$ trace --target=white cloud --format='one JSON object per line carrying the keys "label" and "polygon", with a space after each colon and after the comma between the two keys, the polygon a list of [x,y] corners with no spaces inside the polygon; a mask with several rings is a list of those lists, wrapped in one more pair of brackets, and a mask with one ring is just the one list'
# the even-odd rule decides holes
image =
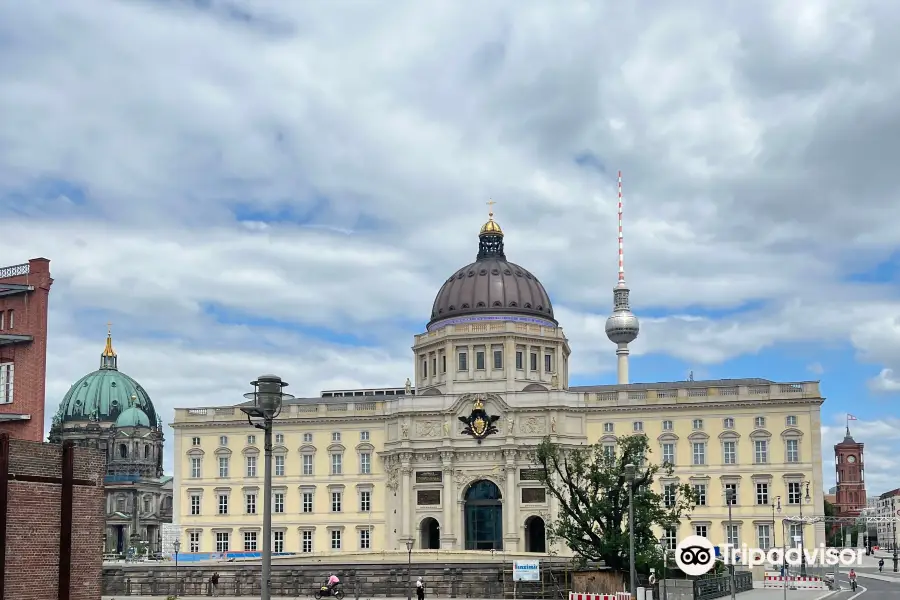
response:
{"label": "white cloud", "polygon": [[[611,2],[556,5],[519,0],[494,2],[475,12],[450,4],[397,1],[373,8],[239,0],[202,11],[188,4],[86,0],[0,6],[0,113],[0,263],[41,255],[51,257],[54,276],[49,404],[96,361],[106,320],[112,317],[124,368],[148,388],[163,410],[238,397],[258,372],[277,371],[306,393],[339,385],[400,385],[411,374],[410,335],[427,321],[433,296],[449,273],[475,257],[474,236],[492,197],[510,258],[537,274],[549,290],[573,347],[573,373],[603,377],[613,369],[613,352],[603,333],[616,269],[615,170],[624,170],[627,276],[642,329],[633,354],[661,353],[684,360],[699,376],[707,366],[793,342],[854,345],[859,359],[883,370],[870,389],[897,395],[900,302],[896,285],[849,283],[849,276],[888,259],[900,246],[897,162],[900,158],[900,87],[890,58],[900,52],[892,25],[900,16],[894,3],[848,5],[822,0],[793,13],[774,1],[745,6],[665,4],[646,10]],[[232,313],[234,325],[216,323],[209,307]],[[350,336],[362,338],[363,349],[333,342]]]}

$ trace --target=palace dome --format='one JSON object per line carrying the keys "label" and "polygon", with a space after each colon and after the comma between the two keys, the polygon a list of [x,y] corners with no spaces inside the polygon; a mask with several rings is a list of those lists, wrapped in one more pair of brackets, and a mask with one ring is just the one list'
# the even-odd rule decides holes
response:
{"label": "palace dome", "polygon": [[116,427],[145,427],[149,428],[151,426],[149,418],[144,411],[136,407],[130,407],[120,414],[117,418],[115,422]]}
{"label": "palace dome", "polygon": [[528,270],[507,260],[503,248],[503,232],[491,213],[488,221],[482,227],[479,234],[479,250],[476,261],[457,270],[443,284],[434,301],[428,329],[454,322],[461,317],[468,317],[477,321],[481,315],[488,321],[491,314],[500,317],[514,315],[529,320],[535,319],[553,326],[557,325],[549,295],[538,279]]}
{"label": "palace dome", "polygon": [[115,423],[120,416],[124,416],[134,409],[142,413],[143,419],[133,414],[128,419],[130,423],[136,418],[138,423],[146,420],[148,426],[157,424],[158,420],[157,414],[149,396],[142,386],[129,376],[117,369],[117,357],[112,347],[111,335],[108,335],[106,347],[101,357],[101,368],[84,376],[73,385],[63,398],[54,420],[60,423],[76,421],[87,421]]}

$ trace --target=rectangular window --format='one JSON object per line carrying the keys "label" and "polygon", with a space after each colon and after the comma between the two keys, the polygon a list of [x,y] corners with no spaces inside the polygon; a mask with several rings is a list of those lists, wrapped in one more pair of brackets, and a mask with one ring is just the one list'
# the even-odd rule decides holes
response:
{"label": "rectangular window", "polygon": [[[769,505],[769,487],[768,483],[756,483],[756,505]],[[761,546],[761,548],[766,548],[765,546]]]}
{"label": "rectangular window", "polygon": [[331,438],[333,443],[336,443],[341,442],[341,432],[332,432]]}
{"label": "rectangular window", "polygon": [[284,513],[284,508],[285,494],[281,492],[277,492],[273,494],[273,513]]}
{"label": "rectangular window", "polygon": [[285,546],[285,532],[281,531],[274,531],[272,541],[272,551],[276,553],[283,553]]}
{"label": "rectangular window", "polygon": [[304,443],[312,443],[313,439],[313,437],[312,433],[304,433],[302,437]]}
{"label": "rectangular window", "polygon": [[730,524],[726,526],[726,543],[730,544],[734,547],[740,547],[739,534],[739,526],[737,525]]}
{"label": "rectangular window", "polygon": [[228,532],[216,532],[216,553],[224,553],[229,551],[230,547],[230,541]]}
{"label": "rectangular window", "polygon": [[437,375],[437,358],[433,356],[432,361],[432,375],[435,376]]}
{"label": "rectangular window", "polygon": [[306,530],[302,532],[301,541],[302,539],[301,550],[304,553],[312,553],[313,549],[313,531]]}
{"label": "rectangular window", "polygon": [[255,493],[246,494],[245,498],[246,514],[253,515],[257,513],[257,497]]}
{"label": "rectangular window", "polygon": [[482,351],[476,351],[476,370],[485,370],[485,353]]}
{"label": "rectangular window", "polygon": [[428,368],[427,359],[423,358],[421,363],[422,369],[422,376],[423,378],[427,378],[428,374]]}
{"label": "rectangular window", "polygon": [[665,431],[672,431],[674,427],[673,426],[673,421],[669,420],[664,420],[662,423],[662,430]]}
{"label": "rectangular window", "polygon": [[191,457],[191,478],[201,478],[201,458],[197,457]]}
{"label": "rectangular window", "polygon": [[607,444],[603,446],[605,456],[611,459],[615,457],[615,446],[611,444]]}
{"label": "rectangular window", "polygon": [[642,432],[644,428],[643,427],[643,422],[639,421],[635,421],[634,423],[633,421],[633,431],[636,432]]}
{"label": "rectangular window", "polygon": [[5,318],[5,314],[1,309],[0,311],[0,330],[4,329]]}
{"label": "rectangular window", "polygon": [[302,457],[302,475],[313,475],[313,455],[309,454],[303,454]]}
{"label": "rectangular window", "polygon": [[545,354],[544,357],[544,368],[545,372],[550,373],[552,372],[552,355],[550,354]]}
{"label": "rectangular window", "polygon": [[503,369],[503,354],[501,350],[493,350],[493,360],[494,364],[493,367],[495,370],[499,370]]}
{"label": "rectangular window", "polygon": [[274,476],[285,476],[285,455],[275,455],[274,458]]}
{"label": "rectangular window", "polygon": [[257,532],[253,531],[244,532],[244,551],[251,552],[257,551]]}
{"label": "rectangular window", "polygon": [[693,429],[698,430],[702,430],[703,428],[703,420],[701,419],[694,419],[692,423],[692,425]]}
{"label": "rectangular window", "polygon": [[9,311],[8,309],[8,329],[11,330],[15,328],[14,310],[10,309]]}
{"label": "rectangular window", "polygon": [[342,536],[342,532],[339,530],[331,530],[331,550],[340,550],[341,548]]}
{"label": "rectangular window", "polygon": [[537,371],[538,369],[538,354],[536,353],[531,353],[530,356],[530,370],[533,371]]}
{"label": "rectangular window", "polygon": [[189,532],[189,552],[194,553],[200,553],[200,532]]}
{"label": "rectangular window", "polygon": [[766,423],[765,418],[766,417],[756,417],[755,420],[755,427],[758,429],[765,428]]}
{"label": "rectangular window", "polygon": [[284,434],[278,433],[279,434],[275,434],[275,443],[278,444],[283,444],[284,442]]}
{"label": "rectangular window", "polygon": [[228,515],[228,496],[224,494],[220,494],[218,497],[218,514],[223,515]]}
{"label": "rectangular window", "polygon": [[706,465],[706,442],[695,442],[692,444],[693,448],[693,465]]}
{"label": "rectangular window", "polygon": [[342,454],[338,453],[331,454],[331,471],[332,475],[338,475],[342,474]]}
{"label": "rectangular window", "polygon": [[314,494],[311,492],[302,492],[302,513],[313,513],[313,502]]}
{"label": "rectangular window", "polygon": [[13,363],[6,362],[8,363],[0,363],[0,404],[11,404],[13,401],[14,367]]}
{"label": "rectangular window", "polygon": [[447,369],[447,359],[446,355],[442,355],[441,358],[441,371],[442,373],[446,373]]}
{"label": "rectangular window", "polygon": [[228,444],[228,437],[226,436],[220,436],[219,441],[219,445],[225,448]]}
{"label": "rectangular window", "polygon": [[458,352],[458,371],[468,371],[467,354],[466,352]]}
{"label": "rectangular window", "polygon": [[771,528],[769,525],[761,524],[757,526],[757,547],[762,550],[768,550],[772,548]]}
{"label": "rectangular window", "polygon": [[724,464],[736,464],[736,442],[732,441],[724,441],[723,444],[723,460]]}
{"label": "rectangular window", "polygon": [[786,440],[786,458],[788,463],[795,463],[800,462],[799,451],[799,440],[794,439]]}
{"label": "rectangular window", "polygon": [[790,427],[794,427],[797,426],[797,422],[798,422],[797,416],[791,415],[790,415],[786,417],[786,426]]}
{"label": "rectangular window", "polygon": [[734,427],[734,419],[730,417],[723,419],[723,428],[726,429],[733,429]]}
{"label": "rectangular window", "polygon": [[708,537],[708,529],[706,525],[696,525],[694,529],[695,529],[695,535],[701,537]]}
{"label": "rectangular window", "polygon": [[257,476],[257,456],[246,456],[246,477],[251,478]]}
{"label": "rectangular window", "polygon": [[707,506],[707,486],[704,484],[694,484],[693,489],[696,496],[696,502],[695,506]]}
{"label": "rectangular window", "polygon": [[676,549],[677,543],[677,531],[676,527],[665,527],[663,538],[665,546],[667,550],[672,551]]}
{"label": "rectangular window", "polygon": [[256,444],[256,436],[251,434],[247,436],[247,445],[251,445],[251,446]]}
{"label": "rectangular window", "polygon": [[342,512],[342,492],[332,492],[331,497],[331,506],[332,512]]}
{"label": "rectangular window", "polygon": [[674,507],[676,503],[677,499],[677,489],[675,484],[666,484],[664,487],[664,493],[663,495],[664,505],[668,508]]}
{"label": "rectangular window", "polygon": [[664,443],[662,446],[662,454],[663,462],[671,465],[675,465],[675,447],[674,443]]}
{"label": "rectangular window", "polygon": [[789,524],[789,536],[790,540],[789,546],[794,546],[799,545],[802,539],[802,525],[798,523]]}
{"label": "rectangular window", "polygon": [[524,353],[521,351],[516,351],[515,360],[515,368],[518,370],[524,370]]}
{"label": "rectangular window", "polygon": [[201,495],[191,495],[190,500],[190,515],[201,515]]}
{"label": "rectangular window", "polygon": [[371,453],[360,453],[360,474],[371,474]]}
{"label": "rectangular window", "polygon": [[801,482],[788,482],[788,504],[797,505],[801,503]]}
{"label": "rectangular window", "polygon": [[369,529],[359,529],[359,546],[361,550],[367,550],[371,548],[370,537],[371,537],[371,533]]}
{"label": "rectangular window", "polygon": [[360,441],[361,441],[365,442],[370,440],[370,432],[366,430],[364,430],[360,432]]}
{"label": "rectangular window", "polygon": [[754,460],[756,464],[764,464],[768,462],[767,444],[767,440],[756,440],[754,443]]}
{"label": "rectangular window", "polygon": [[604,433],[612,433],[614,430],[614,424],[611,422],[606,422],[603,427],[604,431]]}
{"label": "rectangular window", "polygon": [[371,511],[371,491],[360,491],[360,512],[366,512],[366,513]]}
{"label": "rectangular window", "polygon": [[219,478],[227,478],[229,475],[229,457],[219,457],[218,464],[219,462]]}
{"label": "rectangular window", "polygon": [[738,498],[737,484],[725,484],[725,497],[726,505],[728,504],[729,490],[731,499],[730,505],[736,505]]}
{"label": "rectangular window", "polygon": [[192,446],[200,446],[201,444],[201,442],[200,437],[193,437],[192,440]]}

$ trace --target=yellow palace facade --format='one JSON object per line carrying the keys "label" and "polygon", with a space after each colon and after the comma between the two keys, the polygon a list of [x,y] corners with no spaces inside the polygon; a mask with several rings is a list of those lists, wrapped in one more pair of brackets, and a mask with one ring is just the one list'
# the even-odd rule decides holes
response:
{"label": "yellow palace facade", "polygon": [[[428,327],[414,340],[415,380],[402,388],[328,391],[286,403],[274,429],[273,550],[344,560],[367,554],[367,560],[412,548],[450,552],[474,550],[567,555],[565,544],[548,542],[546,528],[558,515],[557,501],[537,482],[529,452],[546,436],[561,445],[613,444],[616,435],[648,435],[656,464],[667,460],[675,466],[674,478],[655,481],[664,498],[669,485],[690,482],[699,495],[699,505],[674,530],[659,533],[673,545],[686,535],[699,534],[713,541],[768,547],[783,544],[782,517],[823,514],[820,407],[823,401],[817,382],[775,382],[759,379],[569,386],[570,347],[542,285],[530,272],[506,259],[501,228],[491,218],[480,231],[477,260],[450,275],[436,297]],[[177,408],[174,422],[175,518],[181,532],[182,551],[198,553],[253,552],[261,550],[263,459],[262,432],[249,426],[238,406]],[[620,381],[627,368],[627,342],[637,336],[637,321],[629,311],[622,278],[606,333],[617,345]],[[802,532],[807,546],[825,542],[824,526],[810,525]],[[727,489],[735,491],[730,520],[725,500]],[[795,526],[789,536],[802,534]]]}

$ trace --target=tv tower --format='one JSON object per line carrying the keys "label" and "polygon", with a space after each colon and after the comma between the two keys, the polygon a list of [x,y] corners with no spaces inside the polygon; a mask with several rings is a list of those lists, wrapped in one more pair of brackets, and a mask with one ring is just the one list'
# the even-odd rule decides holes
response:
{"label": "tv tower", "polygon": [[629,370],[628,363],[629,351],[628,344],[634,341],[639,333],[639,323],[637,317],[631,312],[629,304],[629,295],[630,291],[625,282],[623,251],[623,225],[622,174],[619,170],[618,178],[618,282],[613,291],[614,306],[613,313],[606,321],[605,331],[609,340],[616,344],[617,366],[617,383],[621,385],[629,383]]}

